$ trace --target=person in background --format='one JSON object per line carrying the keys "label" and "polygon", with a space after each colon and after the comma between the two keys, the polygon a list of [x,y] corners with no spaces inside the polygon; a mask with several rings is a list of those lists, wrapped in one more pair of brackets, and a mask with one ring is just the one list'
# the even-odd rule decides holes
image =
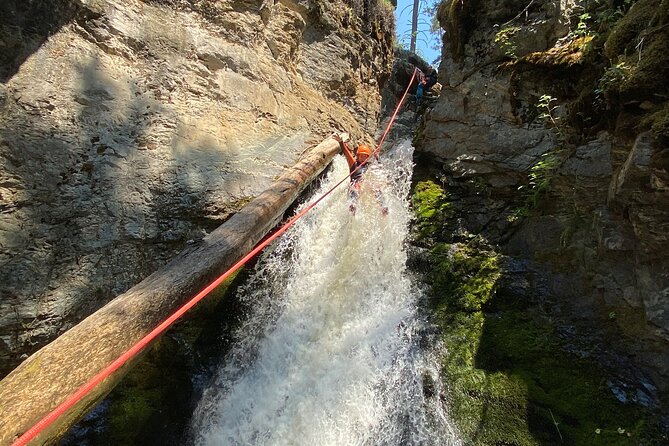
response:
{"label": "person in background", "polygon": [[[334,134],[333,137],[339,144],[342,151],[348,163],[351,174],[350,180],[351,182],[349,188],[351,198],[355,201],[359,195],[363,175],[369,165],[368,161],[373,152],[370,146],[362,143],[357,146],[354,156],[346,141],[338,134]],[[388,214],[388,208],[383,205],[380,191],[375,191],[375,195],[381,206],[383,215]],[[355,203],[351,203],[349,208],[352,213],[356,211]]]}
{"label": "person in background", "polygon": [[418,84],[416,92],[416,105],[419,106],[421,102],[424,91],[429,91],[437,82],[437,72],[432,66],[428,66],[425,73],[417,68],[418,72]]}

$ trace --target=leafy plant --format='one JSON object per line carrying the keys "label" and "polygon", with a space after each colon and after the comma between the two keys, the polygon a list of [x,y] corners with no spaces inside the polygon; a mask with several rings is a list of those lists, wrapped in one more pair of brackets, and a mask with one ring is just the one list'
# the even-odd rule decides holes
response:
{"label": "leafy plant", "polygon": [[577,25],[575,30],[571,30],[567,36],[575,38],[597,34],[588,27],[588,22],[593,18],[589,13],[585,12],[579,16],[579,21]]}
{"label": "leafy plant", "polygon": [[552,180],[555,172],[561,163],[563,150],[554,150],[543,154],[538,162],[531,167],[529,177],[529,188],[532,192],[527,196],[532,206],[536,206],[540,195],[549,191]]}
{"label": "leafy plant", "polygon": [[513,26],[503,28],[498,32],[496,34],[494,40],[500,47],[509,58],[516,59],[517,57],[516,53],[517,49],[517,45],[514,39],[516,35],[520,30],[522,28]]}
{"label": "leafy plant", "polygon": [[555,149],[543,154],[537,163],[530,168],[528,178],[529,180],[527,185],[523,185],[518,188],[524,195],[524,199],[522,205],[513,212],[509,217],[509,221],[514,221],[521,217],[530,215],[531,211],[537,206],[541,197],[550,191],[552,182],[556,172],[559,167],[565,159],[565,150],[561,149]]}
{"label": "leafy plant", "polygon": [[562,136],[562,132],[560,122],[560,118],[555,115],[555,110],[559,107],[556,105],[552,105],[553,102],[557,102],[557,98],[553,97],[549,95],[542,95],[539,99],[537,107],[541,113],[539,116],[539,118],[544,120],[553,129],[558,133],[558,135]]}
{"label": "leafy plant", "polygon": [[[611,7],[601,10],[597,15],[597,21],[601,23],[605,23],[609,25],[613,25],[615,23],[624,16],[635,1],[636,0],[623,0],[622,5],[619,5],[615,8]],[[596,0],[596,4],[601,7],[604,7],[610,4],[605,0]]]}
{"label": "leafy plant", "polygon": [[610,8],[603,11],[598,14],[598,21],[611,25],[618,21],[618,20],[624,16],[623,10],[619,7],[615,9]]}

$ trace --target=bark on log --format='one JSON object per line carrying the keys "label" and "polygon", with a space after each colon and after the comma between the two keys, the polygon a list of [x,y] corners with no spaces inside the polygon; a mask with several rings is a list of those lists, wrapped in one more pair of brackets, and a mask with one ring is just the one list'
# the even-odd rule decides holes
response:
{"label": "bark on log", "polygon": [[[0,445],[10,444],[126,350],[144,336],[202,288],[219,276],[249,251],[273,228],[300,193],[327,165],[340,148],[334,139],[328,139],[309,151],[303,159],[285,173],[269,188],[195,246],[189,247],[169,263],[123,294],[119,296],[31,356],[0,382]],[[113,388],[132,365],[126,364],[35,439],[31,444],[50,443],[64,434],[68,429]]]}

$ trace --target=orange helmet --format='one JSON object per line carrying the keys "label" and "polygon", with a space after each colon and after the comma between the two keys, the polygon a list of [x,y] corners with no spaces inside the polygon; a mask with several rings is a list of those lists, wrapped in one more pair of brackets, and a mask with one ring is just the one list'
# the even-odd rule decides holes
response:
{"label": "orange helmet", "polygon": [[362,154],[366,154],[368,157],[372,155],[372,150],[368,145],[364,144],[360,144],[357,148],[356,153],[357,156],[360,156]]}

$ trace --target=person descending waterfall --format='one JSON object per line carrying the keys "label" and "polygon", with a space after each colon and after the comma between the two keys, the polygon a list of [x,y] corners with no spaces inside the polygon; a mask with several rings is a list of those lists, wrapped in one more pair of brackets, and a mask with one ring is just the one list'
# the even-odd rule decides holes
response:
{"label": "person descending waterfall", "polygon": [[[352,201],[349,207],[350,211],[355,215],[356,207],[355,203],[359,195],[364,172],[366,171],[369,165],[369,158],[373,152],[371,148],[367,145],[362,143],[358,145],[355,152],[355,156],[341,135],[335,133],[333,137],[339,144],[341,149],[345,156],[348,163],[351,174],[351,183],[349,187],[349,191]],[[381,206],[382,215],[388,214],[388,209],[383,203],[381,192],[375,188],[374,193]]]}

